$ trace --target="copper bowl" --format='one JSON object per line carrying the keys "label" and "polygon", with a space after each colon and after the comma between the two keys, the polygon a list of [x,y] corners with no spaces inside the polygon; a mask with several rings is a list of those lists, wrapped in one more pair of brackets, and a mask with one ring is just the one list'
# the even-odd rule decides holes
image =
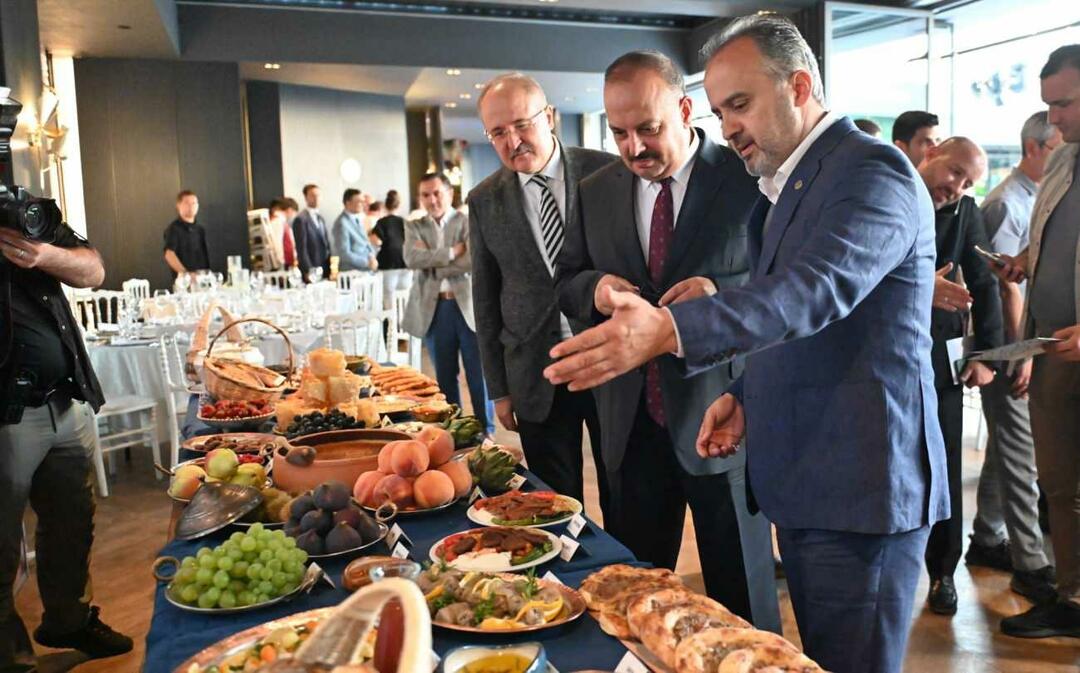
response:
{"label": "copper bowl", "polygon": [[272,473],[275,487],[294,494],[305,492],[324,482],[332,480],[343,482],[351,488],[362,473],[377,469],[378,453],[384,445],[392,441],[413,439],[411,435],[398,431],[382,429],[347,429],[322,432],[297,437],[290,441],[293,446],[312,446],[316,451],[316,458],[310,465],[300,466],[286,462],[282,448],[274,453]]}

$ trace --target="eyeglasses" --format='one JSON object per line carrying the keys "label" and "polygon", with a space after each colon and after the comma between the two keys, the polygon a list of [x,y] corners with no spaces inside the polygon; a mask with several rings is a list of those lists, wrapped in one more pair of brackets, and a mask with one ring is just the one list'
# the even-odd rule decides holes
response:
{"label": "eyeglasses", "polygon": [[501,142],[507,138],[512,129],[519,137],[534,128],[537,118],[548,110],[550,106],[545,106],[528,118],[516,121],[508,126],[498,127],[485,131],[485,135],[491,143]]}

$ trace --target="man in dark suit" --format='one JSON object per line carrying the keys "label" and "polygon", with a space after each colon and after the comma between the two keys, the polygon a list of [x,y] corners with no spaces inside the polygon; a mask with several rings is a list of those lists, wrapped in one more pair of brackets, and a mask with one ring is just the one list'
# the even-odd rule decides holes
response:
{"label": "man in dark suit", "polygon": [[553,386],[542,377],[542,369],[551,362],[548,352],[553,345],[586,327],[579,323],[572,324],[559,312],[552,280],[556,260],[564,240],[564,223],[577,215],[577,183],[587,175],[617,159],[608,153],[561,145],[553,133],[554,115],[538,82],[518,72],[493,78],[480,94],[478,109],[488,137],[504,166],[470,191],[469,204],[475,322],[486,382],[500,422],[507,430],[519,432],[529,468],[558,492],[583,499],[582,454],[583,426],[587,427],[598,476],[600,501],[606,522],[608,517],[606,477],[600,451],[599,424],[592,392],[569,392],[565,386]]}
{"label": "man in dark suit", "polygon": [[[982,362],[968,361],[961,372],[954,372],[953,360],[958,359],[969,315],[973,322],[973,351],[1002,346],[1003,324],[997,280],[975,249],[990,249],[980,210],[972,197],[963,195],[986,171],[986,157],[981,148],[967,138],[955,137],[927,149],[923,160],[917,168],[936,208],[936,281],[930,329],[933,342],[931,354],[938,400],[938,415],[946,451],[951,512],[950,518],[933,525],[924,557],[931,582],[928,598],[929,609],[938,614],[951,615],[957,611],[957,597],[953,577],[963,548],[962,487],[961,470],[963,415],[963,386],[981,387],[994,382],[995,371]],[[955,282],[959,268],[963,271],[965,287]]]}
{"label": "man in dark suit", "polygon": [[900,673],[930,525],[949,516],[944,448],[937,418],[929,329],[935,260],[933,210],[929,194],[909,161],[895,148],[858,131],[851,121],[826,111],[816,58],[789,19],[767,14],[738,18],[706,44],[705,90],[731,147],[736,150],[763,192],[747,224],[751,280],[745,286],[720,288],[715,295],[657,308],[630,292],[604,291],[615,310],[611,320],[554,347],[552,357],[566,358],[544,371],[549,380],[578,389],[599,385],[660,355],[679,354],[691,374],[724,365],[734,355],[749,354],[741,378],[708,408],[696,447],[700,456],[728,456],[745,440],[749,486],[763,513],[775,523],[791,598],[806,654],[833,673]]}
{"label": "man in dark suit", "polygon": [[[628,289],[638,293],[651,304],[664,306],[715,293],[718,288],[739,286],[747,279],[746,220],[756,199],[756,186],[731,151],[716,144],[691,125],[692,105],[675,64],[659,52],[631,52],[617,59],[605,72],[604,101],[608,122],[624,161],[604,168],[581,182],[578,218],[570,225],[558,265],[557,280],[561,309],[572,318],[591,324],[603,323],[612,312],[603,288]],[[760,628],[780,632],[769,522],[747,511],[743,455],[721,461],[699,458],[693,444],[706,407],[729,387],[742,362],[727,364],[693,378],[682,378],[676,359],[665,355],[596,389],[613,516],[604,525],[642,560],[673,570],[678,557],[686,506],[691,506],[706,592]]]}
{"label": "man in dark suit", "polygon": [[328,278],[330,270],[329,266],[330,248],[326,223],[318,210],[320,191],[317,185],[309,184],[304,186],[303,193],[307,207],[297,215],[293,222],[292,226],[296,249],[296,257],[298,265],[304,277],[304,281],[308,283],[308,272],[317,266],[323,270],[323,278]]}

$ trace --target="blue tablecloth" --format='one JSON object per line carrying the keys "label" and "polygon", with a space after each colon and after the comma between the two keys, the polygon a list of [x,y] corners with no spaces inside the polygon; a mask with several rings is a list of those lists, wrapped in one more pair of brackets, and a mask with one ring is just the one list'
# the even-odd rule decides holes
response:
{"label": "blue tablecloth", "polygon": [[[332,589],[324,582],[311,593],[289,602],[246,613],[218,616],[197,614],[178,609],[165,599],[163,583],[157,588],[151,626],[146,639],[145,673],[169,673],[189,656],[231,634],[281,616],[340,603],[348,594],[342,588]],[[435,650],[441,655],[450,649],[464,644],[499,643],[537,640],[543,642],[553,665],[563,673],[583,669],[613,670],[626,651],[618,641],[603,633],[591,617],[587,615],[566,626],[524,636],[460,634],[434,626],[433,633]],[[580,534],[581,548],[569,563],[558,559],[537,568],[538,574],[552,572],[567,585],[577,587],[586,576],[600,567],[615,563],[635,563],[634,557],[627,548],[590,521],[587,530]],[[446,535],[476,526],[466,518],[466,505],[458,504],[436,514],[398,519],[399,524],[411,540],[412,559],[421,561],[427,559],[431,545]],[[179,558],[194,554],[200,546],[220,544],[234,529],[228,529],[193,542],[172,541],[161,550],[161,554]],[[322,566],[338,586],[347,560],[327,560]],[[184,428],[186,435],[205,434],[211,431],[190,413]],[[531,488],[547,487],[534,475],[525,472]],[[373,554],[389,554],[384,543],[373,548]],[[565,526],[548,529],[557,534],[565,533]]]}

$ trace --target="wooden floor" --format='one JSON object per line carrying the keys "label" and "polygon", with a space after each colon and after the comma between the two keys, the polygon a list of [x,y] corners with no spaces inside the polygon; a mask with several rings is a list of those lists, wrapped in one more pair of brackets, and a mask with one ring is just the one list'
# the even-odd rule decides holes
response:
{"label": "wooden floor", "polygon": [[[154,585],[149,569],[157,551],[164,543],[171,504],[164,492],[164,484],[154,478],[148,451],[136,450],[132,462],[120,464],[111,497],[98,501],[93,566],[95,603],[102,606],[104,621],[135,638],[135,650],[126,656],[84,663],[80,655],[39,649],[39,665],[44,673],[60,671],[135,673],[141,669],[144,641],[149,626]],[[1019,640],[1001,635],[996,627],[1001,618],[1028,609],[1027,601],[1009,591],[1007,574],[984,569],[969,569],[961,563],[956,579],[959,596],[959,613],[953,618],[940,617],[922,609],[928,580],[921,581],[905,669],[905,673],[1074,673],[1080,669],[1080,639]],[[692,586],[701,587],[701,578],[691,521],[687,516],[678,570]],[[36,627],[41,612],[35,577],[30,580],[17,596],[17,608],[31,630]],[[965,522],[970,529],[976,483],[982,454],[970,449],[965,454]],[[599,519],[594,468],[586,450],[587,478],[586,508],[591,517]],[[786,592],[781,582],[781,602],[786,636],[797,642],[798,635]],[[498,440],[517,444],[517,436],[500,430]],[[32,515],[28,515],[28,525],[32,527]]]}

